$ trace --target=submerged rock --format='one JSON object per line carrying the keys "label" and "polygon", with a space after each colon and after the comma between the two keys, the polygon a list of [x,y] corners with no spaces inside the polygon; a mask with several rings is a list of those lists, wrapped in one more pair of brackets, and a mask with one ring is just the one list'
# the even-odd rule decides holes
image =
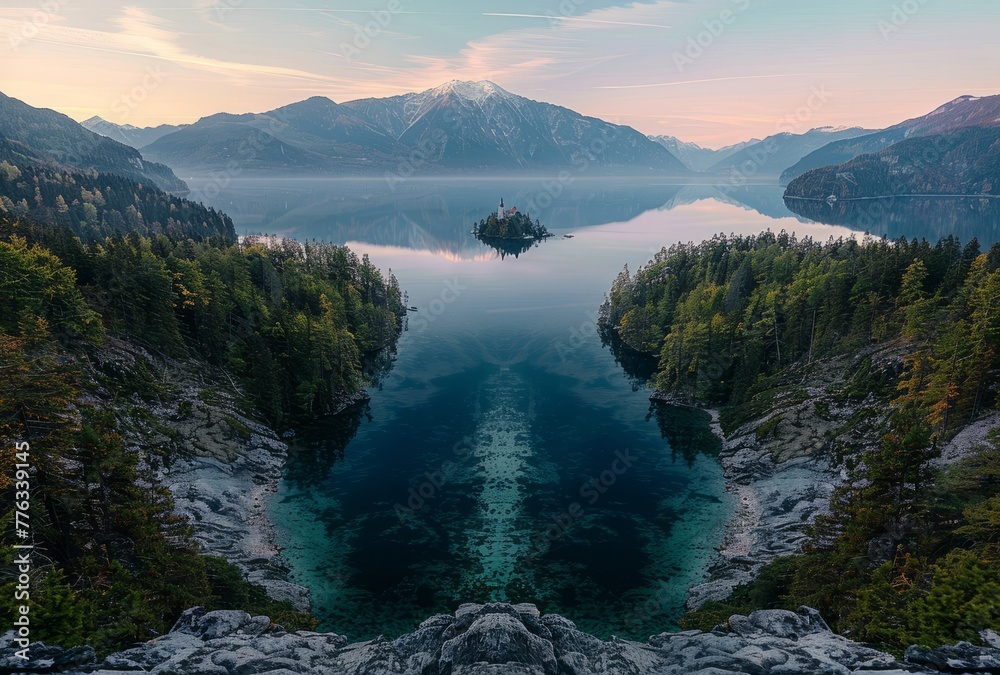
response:
{"label": "submerged rock", "polygon": [[[93,650],[35,646],[28,667],[17,661],[20,672],[51,672],[57,663],[59,672],[116,675],[209,673],[219,675],[313,673],[327,675],[515,675],[722,675],[730,672],[757,675],[827,675],[953,672],[996,672],[1000,664],[1000,649],[994,646],[978,647],[965,643],[933,650],[911,647],[905,661],[832,633],[817,611],[803,607],[799,611],[765,610],[730,618],[729,623],[710,632],[689,631],[652,636],[644,643],[619,639],[601,640],[578,630],[571,620],[557,615],[543,615],[531,604],[462,605],[453,615],[438,615],[425,620],[416,630],[391,641],[384,638],[350,644],[342,635],[300,631],[291,634],[265,617],[253,617],[243,611],[206,611],[197,607],[184,612],[168,635],[82,667],[80,656],[93,657]],[[13,669],[13,632],[0,638],[0,667]]]}

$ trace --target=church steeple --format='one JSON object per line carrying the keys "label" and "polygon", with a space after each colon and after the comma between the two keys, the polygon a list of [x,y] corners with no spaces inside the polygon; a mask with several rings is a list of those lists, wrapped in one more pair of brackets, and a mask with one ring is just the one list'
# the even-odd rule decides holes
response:
{"label": "church steeple", "polygon": [[503,198],[501,198],[499,208],[498,206],[497,216],[498,220],[502,220],[504,217],[504,205]]}

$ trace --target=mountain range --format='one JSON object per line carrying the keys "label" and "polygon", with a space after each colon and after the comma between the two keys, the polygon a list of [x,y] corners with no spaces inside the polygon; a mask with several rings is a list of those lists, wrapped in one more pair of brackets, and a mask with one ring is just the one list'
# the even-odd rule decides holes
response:
{"label": "mountain range", "polygon": [[864,154],[842,164],[813,169],[793,180],[787,187],[785,198],[805,198],[834,200],[900,196],[929,196],[952,195],[1000,196],[1000,128],[971,126],[938,134],[911,137],[895,143],[876,153]]}
{"label": "mountain range", "polygon": [[790,208],[796,208],[795,200],[829,200],[922,195],[1000,196],[1000,95],[987,97],[960,97],[922,117],[911,119],[880,132],[829,145],[804,158],[782,178],[792,176],[798,168],[812,167],[789,181],[786,193]]}
{"label": "mountain range", "polygon": [[187,125],[174,125],[162,124],[155,127],[137,127],[130,124],[121,125],[109,122],[98,116],[94,116],[81,122],[80,125],[92,132],[105,136],[136,149],[140,149],[160,138]]}
{"label": "mountain range", "polygon": [[452,81],[431,90],[391,97],[361,99],[338,104],[324,97],[314,97],[263,113],[214,114],[189,125],[142,128],[114,124],[97,117],[86,120],[83,126],[142,150],[144,156],[192,175],[236,169],[241,174],[297,173],[350,175],[393,174],[445,174],[457,172],[504,173],[571,168],[602,174],[651,174],[681,176],[704,172],[719,174],[757,165],[756,176],[775,176],[807,154],[829,142],[869,132],[862,129],[818,128],[801,134],[781,133],[761,140],[755,139],[713,150],[666,135],[646,137],[630,127],[613,124],[558,106],[517,96],[492,83]]}
{"label": "mountain range", "polygon": [[168,166],[148,161],[136,149],[86,129],[67,116],[49,109],[35,108],[19,100],[0,93],[0,135],[6,139],[6,152],[34,164],[44,164],[48,166],[116,174],[143,183],[151,183],[164,190],[177,193],[187,192],[187,185],[178,178]]}
{"label": "mountain range", "polygon": [[777,178],[784,171],[810,153],[833,142],[867,134],[871,131],[860,128],[845,128],[821,127],[799,134],[788,132],[775,134],[755,143],[750,144],[727,156],[718,160],[707,169],[708,174],[729,174],[737,172],[749,177],[770,177]]}
{"label": "mountain range", "polygon": [[314,97],[263,113],[214,114],[189,125],[143,128],[114,124],[97,117],[84,121],[83,126],[142,150],[145,157],[193,175],[222,171],[261,175],[292,173],[350,175],[444,175],[457,172],[510,173],[571,168],[598,174],[644,174],[686,176],[694,173],[727,174],[736,171],[757,177],[776,177],[805,156],[830,143],[872,133],[865,129],[824,127],[800,133],[778,133],[762,140],[754,139],[714,150],[670,136],[644,136],[631,127],[614,124],[561,107],[515,95],[488,81],[470,82],[452,81],[429,90],[385,98],[370,98],[338,103],[324,97]]}
{"label": "mountain range", "polygon": [[386,98],[370,98],[338,104],[324,97],[315,97],[264,113],[216,114],[160,135],[160,130],[121,129],[102,120],[87,120],[90,128],[138,143],[154,138],[141,148],[144,156],[190,174],[238,168],[241,173],[286,173],[355,175],[383,175],[442,174],[462,172],[506,173],[567,168],[599,174],[648,174],[686,176],[692,172],[666,148],[632,128],[614,124],[555,105],[534,101],[511,93],[490,82],[450,82],[430,90]]}
{"label": "mountain range", "polygon": [[941,106],[926,115],[910,119],[883,130],[830,143],[808,154],[780,175],[780,182],[787,185],[794,179],[810,170],[822,167],[842,164],[864,154],[876,153],[898,142],[916,136],[926,136],[955,130],[966,127],[991,127],[1000,125],[1000,95],[985,97],[963,96]]}
{"label": "mountain range", "polygon": [[712,165],[725,159],[746,147],[760,142],[760,139],[753,139],[717,149],[705,148],[695,143],[683,141],[673,136],[665,135],[650,135],[650,139],[664,146],[690,169],[697,172],[707,171]]}
{"label": "mountain range", "polygon": [[[1000,96],[962,96],[926,114],[881,130],[821,127],[800,134],[782,133],[713,150],[666,135],[651,136],[561,107],[515,95],[492,83],[452,81],[424,92],[338,103],[318,96],[262,113],[217,113],[187,125],[146,128],[113,124],[95,116],[78,125],[65,116],[0,95],[0,135],[5,136],[4,153],[32,161],[115,173],[173,190],[185,189],[168,166],[190,176],[222,171],[230,175],[366,175],[404,178],[414,175],[551,173],[561,170],[598,175],[726,176],[737,173],[748,179],[778,179],[789,187],[788,197],[822,198],[878,195],[888,188],[899,193],[990,194],[997,182],[991,133],[958,133],[964,129],[992,129],[1000,126]],[[943,164],[921,162],[914,153],[928,146],[910,140],[933,138]],[[836,177],[850,175],[857,185]],[[797,181],[818,168],[823,172]]]}

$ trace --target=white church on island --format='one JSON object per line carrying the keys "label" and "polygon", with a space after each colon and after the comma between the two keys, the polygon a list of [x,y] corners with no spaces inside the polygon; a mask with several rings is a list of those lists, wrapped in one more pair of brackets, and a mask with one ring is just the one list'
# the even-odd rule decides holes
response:
{"label": "white church on island", "polygon": [[499,206],[497,212],[497,219],[502,220],[517,213],[517,207],[512,207],[508,209],[505,209],[503,198],[501,198]]}

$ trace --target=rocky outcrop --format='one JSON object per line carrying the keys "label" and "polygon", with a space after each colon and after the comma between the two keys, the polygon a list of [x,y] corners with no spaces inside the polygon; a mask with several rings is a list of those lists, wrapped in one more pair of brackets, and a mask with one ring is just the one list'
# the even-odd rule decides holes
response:
{"label": "rocky outcrop", "polygon": [[93,652],[33,645],[28,664],[13,657],[12,632],[0,637],[0,665],[5,671],[87,673],[96,675],[183,674],[232,675],[313,673],[325,675],[592,675],[721,675],[732,673],[759,675],[818,675],[995,672],[1000,660],[1000,649],[989,641],[995,634],[984,635],[985,648],[962,643],[933,650],[910,648],[905,661],[833,634],[815,610],[803,607],[797,612],[766,610],[735,617],[710,632],[691,631],[656,635],[644,643],[618,639],[602,640],[577,630],[572,622],[558,615],[541,615],[533,604],[462,605],[453,615],[437,615],[426,620],[413,632],[392,640],[383,638],[352,644],[340,635],[299,631],[290,634],[264,617],[253,617],[241,611],[206,612],[198,607],[185,612],[169,634],[96,663],[81,664],[81,657],[93,656]]}
{"label": "rocky outcrop", "polygon": [[934,649],[912,646],[905,651],[906,661],[934,672],[947,673],[1000,673],[1000,640],[994,631],[983,631],[982,638],[987,647],[979,647],[966,642],[960,642],[953,646],[944,646]]}
{"label": "rocky outcrop", "polygon": [[[196,386],[186,379],[191,371],[181,371],[174,374],[176,384],[183,382],[175,396],[151,410],[161,428],[175,431],[174,442],[181,445],[180,451],[172,453],[170,462],[157,462],[157,455],[150,455],[155,466],[157,483],[171,489],[177,513],[187,517],[193,528],[192,538],[200,544],[204,553],[222,557],[239,567],[251,582],[263,586],[273,599],[290,601],[298,610],[308,611],[311,607],[308,589],[288,581],[288,569],[281,558],[267,510],[271,496],[277,491],[289,446],[275,431],[244,413],[239,405],[238,392],[217,381],[214,386]],[[345,397],[341,409],[369,399],[364,391],[353,397]]]}
{"label": "rocky outcrop", "polygon": [[[705,601],[726,599],[735,587],[752,581],[761,567],[779,557],[798,553],[807,539],[807,528],[829,510],[830,499],[836,487],[848,478],[846,470],[836,464],[838,456],[858,455],[878,442],[886,413],[872,397],[863,402],[851,401],[839,393],[846,374],[857,368],[862,359],[871,359],[871,368],[896,372],[902,364],[891,348],[873,348],[854,355],[789,368],[777,390],[760,395],[747,405],[754,412],[726,435],[717,423],[713,425],[724,446],[718,458],[725,472],[728,491],[734,496],[735,513],[727,527],[725,540],[708,570],[708,580],[689,589],[688,609],[698,609]],[[654,394],[654,398],[671,400],[669,395]]]}
{"label": "rocky outcrop", "polygon": [[801,456],[779,464],[775,462],[769,450],[750,433],[736,436],[724,442],[719,458],[724,470],[728,490],[735,497],[735,513],[727,527],[725,539],[708,571],[709,579],[689,589],[688,607],[695,610],[708,600],[722,600],[729,596],[733,589],[752,580],[760,568],[778,557],[797,553],[806,539],[806,530],[818,515],[828,512],[830,498],[841,477],[823,456]]}
{"label": "rocky outcrop", "polygon": [[309,589],[287,581],[288,570],[281,561],[267,513],[270,496],[277,490],[288,447],[275,431],[246,414],[240,391],[224,372],[201,363],[181,361],[152,355],[134,344],[109,338],[107,345],[91,354],[91,362],[96,371],[114,381],[135,380],[134,372],[155,371],[159,386],[154,406],[138,398],[115,407],[123,424],[127,446],[139,455],[151,480],[171,490],[177,513],[186,517],[194,528],[192,537],[206,554],[222,557],[239,567],[250,581],[264,587],[272,598],[291,601],[297,609],[309,610]]}

